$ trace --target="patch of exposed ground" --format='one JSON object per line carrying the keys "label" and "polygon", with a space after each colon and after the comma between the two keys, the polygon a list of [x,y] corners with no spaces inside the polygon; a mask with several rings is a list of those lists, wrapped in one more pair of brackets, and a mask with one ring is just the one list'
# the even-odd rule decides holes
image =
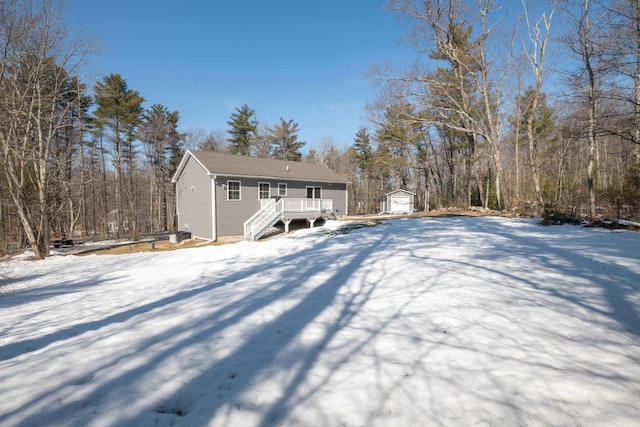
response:
{"label": "patch of exposed ground", "polygon": [[106,255],[116,255],[140,252],[157,251],[166,251],[178,249],[190,248],[208,245],[214,245],[225,244],[221,242],[209,242],[198,239],[189,239],[177,244],[171,243],[169,240],[134,242],[106,248],[97,248],[94,250],[81,253],[77,255],[95,254]]}
{"label": "patch of exposed ground", "polygon": [[546,226],[555,225],[561,225],[565,224],[576,225],[593,228],[602,228],[612,230],[623,230],[640,231],[640,224],[631,221],[608,219],[589,221],[575,216],[556,212],[545,215],[545,217],[541,223]]}

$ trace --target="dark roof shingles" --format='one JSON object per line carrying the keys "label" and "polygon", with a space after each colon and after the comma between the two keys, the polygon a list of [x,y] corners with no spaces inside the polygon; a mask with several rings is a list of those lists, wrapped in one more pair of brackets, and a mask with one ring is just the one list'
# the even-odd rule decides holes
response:
{"label": "dark roof shingles", "polygon": [[280,178],[294,180],[304,180],[349,183],[347,179],[324,165],[305,162],[290,161],[275,159],[236,155],[224,153],[197,150],[191,152],[211,174]]}

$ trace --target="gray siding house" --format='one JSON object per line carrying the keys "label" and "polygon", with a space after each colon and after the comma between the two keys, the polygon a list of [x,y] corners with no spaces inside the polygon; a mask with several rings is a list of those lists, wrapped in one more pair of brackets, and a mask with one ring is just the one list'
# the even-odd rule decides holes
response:
{"label": "gray siding house", "polygon": [[195,237],[214,241],[223,236],[242,235],[255,241],[269,228],[279,221],[283,222],[287,231],[290,221],[297,218],[307,219],[312,227],[316,219],[347,214],[347,179],[323,165],[301,162],[233,155],[224,153],[189,150],[185,154],[172,179],[176,187],[177,218],[179,231],[188,231]]}

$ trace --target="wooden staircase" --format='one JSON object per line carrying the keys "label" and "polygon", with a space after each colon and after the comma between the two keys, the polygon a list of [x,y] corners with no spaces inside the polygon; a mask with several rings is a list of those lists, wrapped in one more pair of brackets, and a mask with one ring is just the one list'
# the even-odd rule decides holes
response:
{"label": "wooden staircase", "polygon": [[284,210],[284,199],[280,199],[276,203],[275,199],[271,199],[269,202],[244,223],[244,238],[249,240],[256,241],[270,229],[274,225],[283,218]]}

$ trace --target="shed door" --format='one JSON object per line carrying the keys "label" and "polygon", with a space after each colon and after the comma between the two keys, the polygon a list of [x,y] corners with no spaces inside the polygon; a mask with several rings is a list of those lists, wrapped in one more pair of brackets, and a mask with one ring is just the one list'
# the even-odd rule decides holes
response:
{"label": "shed door", "polygon": [[411,212],[411,205],[410,207],[411,202],[409,196],[395,196],[391,198],[391,207],[390,212]]}

